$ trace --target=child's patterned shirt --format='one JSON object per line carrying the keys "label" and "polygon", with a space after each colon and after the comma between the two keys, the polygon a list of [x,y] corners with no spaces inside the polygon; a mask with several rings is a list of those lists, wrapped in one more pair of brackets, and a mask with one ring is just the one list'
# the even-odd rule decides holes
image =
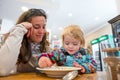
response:
{"label": "child's patterned shirt", "polygon": [[42,56],[46,56],[50,58],[53,63],[56,63],[60,66],[73,66],[73,62],[76,62],[81,65],[86,69],[86,72],[84,73],[91,73],[91,71],[89,67],[92,66],[96,71],[97,65],[95,61],[89,53],[83,48],[82,48],[77,52],[75,54],[71,55],[67,52],[66,51],[63,47],[59,50],[53,51],[50,53],[45,53],[40,56],[41,57]]}

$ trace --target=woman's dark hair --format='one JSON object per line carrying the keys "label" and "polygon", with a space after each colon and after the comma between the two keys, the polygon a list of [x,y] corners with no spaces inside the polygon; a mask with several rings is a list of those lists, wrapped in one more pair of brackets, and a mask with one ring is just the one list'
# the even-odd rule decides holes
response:
{"label": "woman's dark hair", "polygon": [[[28,37],[27,39],[26,35],[24,35],[21,48],[20,49],[20,53],[18,57],[18,63],[17,61],[18,65],[21,61],[23,63],[27,63],[30,59],[32,55],[30,43],[28,41]],[[46,21],[47,20],[47,16],[44,10],[40,9],[29,9],[29,10],[23,13],[19,18],[16,24],[18,24],[22,22],[27,22],[25,21],[30,22],[31,22],[32,18],[33,17],[37,16],[41,16],[45,17]],[[40,43],[41,47],[40,45],[40,52],[46,52],[46,44],[47,46],[46,42],[47,42],[46,38],[46,34],[45,34],[41,42]]]}

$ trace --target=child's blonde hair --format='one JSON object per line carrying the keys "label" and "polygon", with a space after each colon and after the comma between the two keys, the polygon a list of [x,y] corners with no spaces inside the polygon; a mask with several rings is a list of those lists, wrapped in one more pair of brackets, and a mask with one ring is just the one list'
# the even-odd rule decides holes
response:
{"label": "child's blonde hair", "polygon": [[85,43],[84,35],[82,30],[81,29],[78,25],[70,25],[68,26],[64,29],[64,30],[62,34],[62,43],[64,41],[64,37],[67,35],[68,35],[80,41],[81,47],[84,47]]}

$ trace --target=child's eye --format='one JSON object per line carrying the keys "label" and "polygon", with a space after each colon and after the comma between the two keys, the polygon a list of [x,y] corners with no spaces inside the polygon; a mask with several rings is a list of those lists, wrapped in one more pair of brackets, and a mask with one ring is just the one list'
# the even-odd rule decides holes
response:
{"label": "child's eye", "polygon": [[69,43],[64,43],[67,45],[69,45]]}
{"label": "child's eye", "polygon": [[79,45],[77,44],[72,44],[75,45]]}

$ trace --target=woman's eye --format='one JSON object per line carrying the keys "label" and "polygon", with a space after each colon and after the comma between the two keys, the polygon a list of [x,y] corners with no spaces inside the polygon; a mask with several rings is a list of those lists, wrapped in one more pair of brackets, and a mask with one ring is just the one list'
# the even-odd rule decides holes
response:
{"label": "woman's eye", "polygon": [[43,26],[43,29],[45,29],[45,26]]}
{"label": "woman's eye", "polygon": [[41,27],[37,25],[32,26],[36,29],[39,29]]}

